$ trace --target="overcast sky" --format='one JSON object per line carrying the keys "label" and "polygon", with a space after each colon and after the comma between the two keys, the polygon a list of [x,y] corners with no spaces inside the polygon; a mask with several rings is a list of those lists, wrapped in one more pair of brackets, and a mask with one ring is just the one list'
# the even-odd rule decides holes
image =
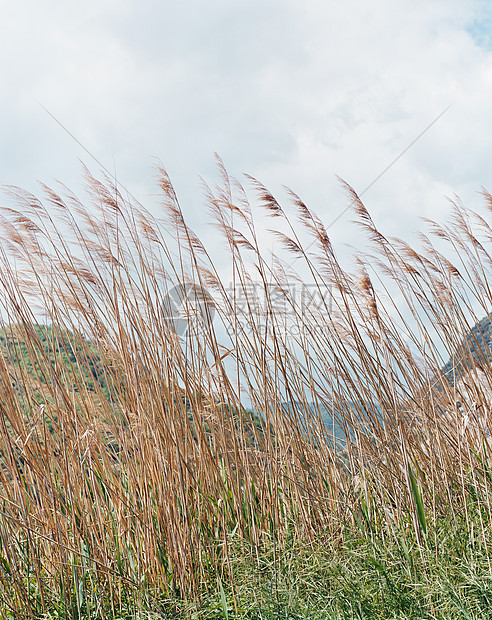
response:
{"label": "overcast sky", "polygon": [[[87,0],[83,2],[2,1],[0,28],[0,182],[36,190],[36,179],[50,183],[56,178],[77,189],[81,179],[80,158],[96,173],[100,166],[42,109],[41,104],[141,201],[151,205],[156,190],[153,179],[155,158],[160,159],[171,174],[190,222],[206,237],[215,234],[203,225],[207,217],[201,203],[199,178],[216,179],[214,152],[219,152],[232,175],[253,174],[282,198],[282,185],[291,186],[328,225],[348,206],[336,176],[341,176],[361,193],[450,103],[452,107],[365,193],[364,199],[377,224],[388,234],[404,236],[420,227],[418,216],[441,218],[450,210],[446,197],[458,194],[470,207],[480,204],[478,192],[483,185],[492,192],[492,2],[481,0],[348,0],[342,3],[324,0]],[[342,242],[352,241],[348,213],[331,228],[332,236]]]}

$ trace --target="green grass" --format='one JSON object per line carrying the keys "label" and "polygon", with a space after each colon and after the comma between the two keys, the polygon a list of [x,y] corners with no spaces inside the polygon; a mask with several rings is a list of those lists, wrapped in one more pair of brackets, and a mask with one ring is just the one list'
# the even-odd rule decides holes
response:
{"label": "green grass", "polygon": [[[66,618],[121,618],[246,619],[298,620],[303,619],[385,619],[424,618],[446,620],[453,617],[483,619],[492,617],[492,576],[488,546],[492,543],[492,534],[485,541],[480,534],[481,523],[477,507],[470,506],[469,521],[459,514],[442,517],[429,529],[424,545],[419,545],[410,521],[395,523],[390,530],[370,520],[357,526],[347,524],[340,542],[321,536],[308,544],[293,537],[277,548],[266,545],[252,562],[253,553],[232,535],[230,541],[233,585],[215,580],[215,593],[211,584],[204,590],[199,603],[185,603],[177,597],[170,598],[146,588],[124,588],[117,601],[111,601],[105,588],[95,584],[89,568],[82,577],[82,568],[75,558],[74,585],[78,583],[78,595],[75,587],[60,600],[55,593],[44,615],[38,600],[39,617]],[[36,590],[32,587],[30,605],[35,608]]]}
{"label": "green grass", "polygon": [[[230,257],[229,274],[220,274],[210,252],[189,227],[166,172],[159,172],[165,218],[153,218],[140,206],[127,203],[115,187],[88,176],[90,205],[45,187],[44,203],[23,191],[14,192],[15,208],[4,208],[0,220],[1,351],[0,360],[0,618],[140,618],[225,619],[378,618],[488,618],[491,614],[492,475],[490,430],[492,381],[490,329],[492,258],[488,220],[492,197],[484,193],[486,214],[473,214],[456,204],[449,226],[433,223],[420,248],[383,237],[353,189],[346,187],[356,219],[371,239],[371,252],[356,254],[351,271],[341,266],[323,223],[290,191],[290,213],[258,182],[249,178],[258,208],[273,220],[280,251],[273,257],[266,253],[256,214],[242,186],[230,179],[219,161],[222,187],[206,190],[207,203]],[[206,287],[217,306],[213,324],[188,300],[189,331],[179,334],[163,315],[163,300],[176,283]],[[331,305],[302,306],[288,285],[308,282],[319,292],[332,291]],[[326,420],[334,419],[344,444],[336,446]],[[450,382],[448,359],[463,379]],[[237,284],[238,297],[228,295],[229,281]],[[275,308],[281,290],[287,311]]]}

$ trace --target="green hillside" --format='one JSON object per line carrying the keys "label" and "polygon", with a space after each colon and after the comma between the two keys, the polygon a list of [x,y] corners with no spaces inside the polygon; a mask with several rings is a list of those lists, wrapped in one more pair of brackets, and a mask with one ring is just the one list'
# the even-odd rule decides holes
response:
{"label": "green hillside", "polygon": [[109,400],[111,393],[108,382],[108,372],[99,352],[92,343],[67,331],[44,325],[34,325],[27,328],[14,325],[0,329],[0,351],[7,369],[12,385],[19,393],[27,387],[35,394],[37,400],[43,401],[60,382],[64,388],[77,392],[100,393]]}
{"label": "green hillside", "polygon": [[[121,384],[117,386],[117,378],[113,369],[108,367],[100,352],[93,343],[69,331],[42,325],[23,327],[14,325],[0,329],[0,351],[4,361],[12,387],[21,399],[27,394],[39,404],[51,401],[57,386],[61,386],[67,391],[96,403],[99,397],[114,402],[122,402]],[[175,405],[182,401],[182,405],[173,409],[175,414],[179,410],[185,413],[192,424],[197,410],[192,398],[186,398],[182,390],[176,386]],[[255,442],[253,426],[257,432],[262,432],[262,419],[251,410],[243,410],[243,421],[245,430],[251,442]],[[228,417],[231,412],[225,404],[220,407],[224,416]],[[205,431],[209,432],[208,425],[204,424]],[[237,418],[236,414],[232,411],[232,417]]]}

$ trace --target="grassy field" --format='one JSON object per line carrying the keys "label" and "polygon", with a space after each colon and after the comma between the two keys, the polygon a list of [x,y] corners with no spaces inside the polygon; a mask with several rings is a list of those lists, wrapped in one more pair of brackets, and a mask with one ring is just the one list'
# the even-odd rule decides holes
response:
{"label": "grassy field", "polygon": [[[0,618],[158,618],[209,619],[492,618],[492,481],[490,423],[492,394],[491,347],[491,196],[484,192],[484,211],[472,214],[456,203],[449,223],[430,222],[418,248],[382,235],[352,188],[345,187],[355,218],[370,238],[371,253],[354,257],[350,271],[343,267],[322,223],[293,192],[284,207],[257,181],[247,178],[253,205],[242,186],[230,178],[220,163],[222,186],[205,190],[207,205],[228,253],[228,273],[187,225],[167,172],[159,170],[163,214],[161,220],[123,198],[116,187],[87,175],[87,205],[64,188],[62,196],[45,186],[43,200],[16,189],[1,214],[0,447]],[[263,251],[266,226],[275,229],[277,256]]]}

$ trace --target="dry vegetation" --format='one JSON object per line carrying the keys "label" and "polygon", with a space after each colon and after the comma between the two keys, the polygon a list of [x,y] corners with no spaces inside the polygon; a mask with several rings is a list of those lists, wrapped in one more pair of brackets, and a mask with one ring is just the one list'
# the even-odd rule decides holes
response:
{"label": "dry vegetation", "polygon": [[[269,574],[274,612],[281,614],[283,570],[321,547],[342,553],[355,535],[367,542],[382,590],[388,578],[378,549],[399,548],[411,582],[430,583],[433,565],[443,556],[440,522],[471,534],[482,555],[484,574],[490,574],[489,557],[491,514],[489,431],[491,372],[487,350],[478,357],[463,345],[463,334],[492,308],[489,220],[455,203],[449,227],[431,222],[418,250],[397,239],[385,239],[353,190],[346,188],[357,220],[372,240],[372,256],[358,256],[352,274],[341,266],[323,224],[293,192],[287,210],[256,180],[247,179],[262,217],[271,217],[283,249],[273,258],[263,252],[247,194],[221,167],[222,187],[206,190],[208,205],[229,254],[230,272],[221,278],[207,249],[188,227],[166,171],[158,171],[164,217],[160,221],[122,196],[110,182],[102,183],[89,175],[90,203],[87,207],[65,188],[61,196],[45,186],[43,202],[22,190],[12,189],[13,207],[2,208],[0,272],[4,333],[14,330],[43,379],[42,401],[24,365],[0,358],[0,596],[2,617],[128,617],[141,608],[172,617],[217,598],[209,617],[270,617],[261,613],[262,593],[245,612],[244,584]],[[162,313],[162,299],[179,282],[206,288],[216,304],[213,321],[190,304],[189,330],[179,336]],[[41,321],[71,332],[78,341],[77,356],[65,365],[53,363],[41,346],[35,324]],[[290,284],[308,280],[323,294],[328,288],[333,295],[325,308],[304,306],[291,294]],[[109,392],[81,372],[96,346]],[[440,369],[458,350],[469,371],[465,380],[443,375]],[[332,597],[333,617],[401,617],[348,611]],[[440,617],[439,600],[428,595],[420,617]],[[232,281],[242,303],[230,295],[227,282]],[[288,311],[276,311],[279,290]],[[260,282],[262,308],[252,283]],[[484,194],[488,214],[492,209],[492,196]],[[256,420],[244,403],[259,413]],[[290,255],[299,269],[293,274]]]}

